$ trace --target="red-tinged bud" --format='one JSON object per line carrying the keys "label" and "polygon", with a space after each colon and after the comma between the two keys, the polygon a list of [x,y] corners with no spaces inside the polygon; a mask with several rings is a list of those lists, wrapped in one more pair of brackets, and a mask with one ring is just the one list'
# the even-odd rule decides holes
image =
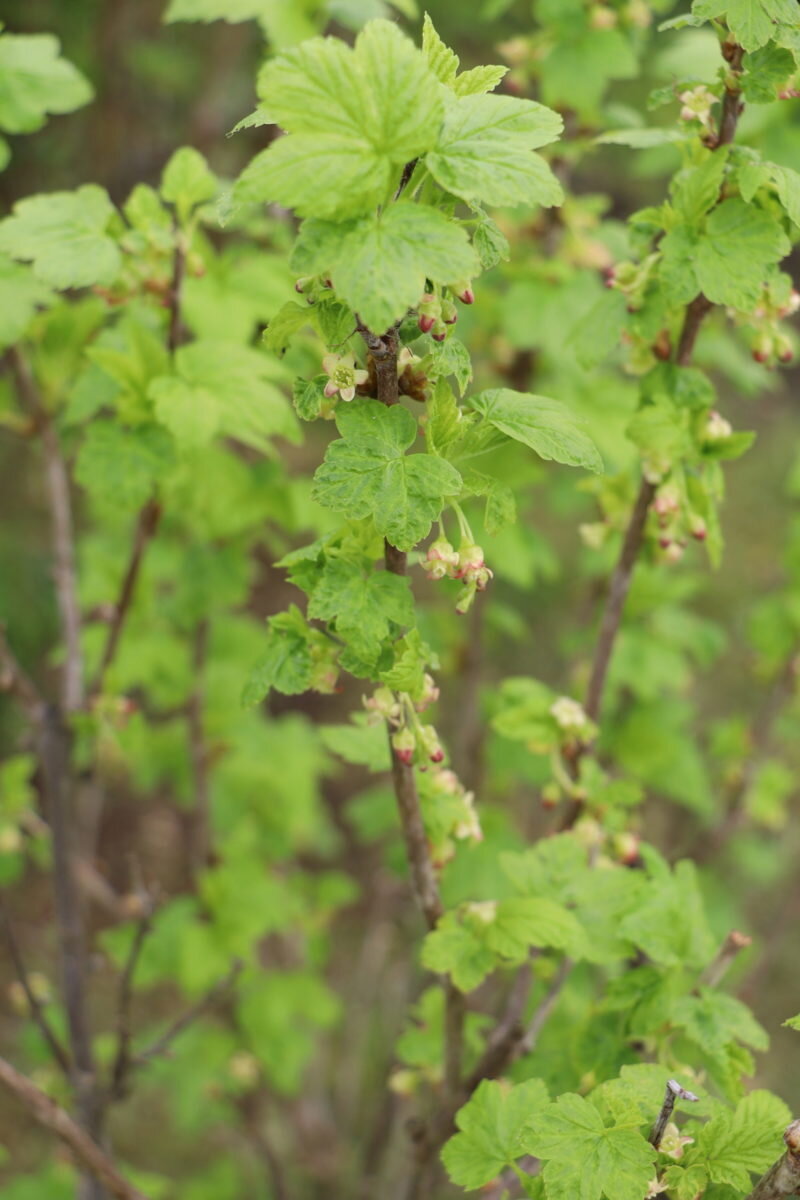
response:
{"label": "red-tinged bud", "polygon": [[759,349],[754,349],[752,352],[752,356],[755,361],[760,364],[765,364],[769,359],[769,354]]}
{"label": "red-tinged bud", "polygon": [[672,356],[672,347],[670,335],[668,330],[662,330],[658,335],[652,347],[655,357],[661,361],[669,361]]}
{"label": "red-tinged bud", "polygon": [[791,363],[794,358],[794,352],[790,349],[780,351],[779,357],[780,362],[786,365]]}
{"label": "red-tinged bud", "polygon": [[673,564],[678,562],[684,556],[684,546],[677,542],[672,542],[666,549],[664,553],[664,560],[669,563]]}
{"label": "red-tinged bud", "polygon": [[447,337],[447,325],[441,320],[435,321],[435,323],[430,332],[434,340],[440,343],[444,342]]}
{"label": "red-tinged bud", "polygon": [[452,300],[447,298],[442,301],[441,310],[441,318],[444,324],[449,325],[455,325],[458,319],[458,312],[456,307]]}
{"label": "red-tinged bud", "polygon": [[640,838],[633,832],[621,832],[614,837],[614,851],[619,862],[627,866],[632,866],[638,861],[640,852]]}
{"label": "red-tinged bud", "polygon": [[296,280],[294,287],[297,294],[304,294],[309,291],[314,282],[314,277],[301,277]]}
{"label": "red-tinged bud", "polygon": [[425,314],[420,314],[418,321],[418,325],[422,333],[427,334],[432,330],[436,323],[436,319],[434,316]]}
{"label": "red-tinged bud", "polygon": [[441,317],[441,304],[437,297],[431,293],[424,293],[418,305],[418,311],[419,315],[418,322],[420,330],[424,333],[430,333]]}
{"label": "red-tinged bud", "polygon": [[616,285],[616,270],[615,266],[608,266],[602,272],[605,288],[613,289]]}
{"label": "red-tinged bud", "polygon": [[673,539],[667,536],[663,536],[658,539],[658,544],[662,549],[667,550],[673,543]]}
{"label": "red-tinged bud", "polygon": [[607,31],[615,28],[618,20],[617,13],[612,9],[603,4],[594,4],[590,10],[589,17],[589,24],[591,29],[597,31]]}
{"label": "red-tinged bud", "polygon": [[706,540],[708,531],[705,520],[700,516],[696,514],[692,514],[689,519],[689,531],[694,539],[701,542]]}
{"label": "red-tinged bud", "polygon": [[451,285],[453,291],[461,302],[467,305],[471,305],[475,303],[475,294],[470,280]]}
{"label": "red-tinged bud", "polygon": [[405,727],[393,734],[391,740],[394,753],[396,758],[405,765],[410,766],[413,762],[416,750],[416,739],[411,729]]}
{"label": "red-tinged bud", "polygon": [[424,684],[422,693],[420,697],[415,703],[415,707],[418,712],[422,712],[439,699],[440,691],[432,676],[426,673],[424,676]]}
{"label": "red-tinged bud", "polygon": [[561,790],[557,784],[551,782],[543,786],[540,797],[542,807],[549,809],[555,808],[561,799]]}
{"label": "red-tinged bud", "polygon": [[794,357],[794,350],[791,342],[788,337],[783,334],[779,334],[775,340],[775,348],[779,361],[784,364],[792,363]]}

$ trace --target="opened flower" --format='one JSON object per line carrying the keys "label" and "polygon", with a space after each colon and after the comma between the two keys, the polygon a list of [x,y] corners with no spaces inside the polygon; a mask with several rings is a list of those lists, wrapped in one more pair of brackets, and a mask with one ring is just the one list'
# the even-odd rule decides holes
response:
{"label": "opened flower", "polygon": [[355,396],[357,387],[365,383],[368,378],[368,371],[356,368],[354,356],[348,355],[342,356],[330,353],[323,358],[323,368],[329,378],[329,382],[325,385],[324,392],[325,396],[330,399],[338,394],[342,401],[350,402]]}

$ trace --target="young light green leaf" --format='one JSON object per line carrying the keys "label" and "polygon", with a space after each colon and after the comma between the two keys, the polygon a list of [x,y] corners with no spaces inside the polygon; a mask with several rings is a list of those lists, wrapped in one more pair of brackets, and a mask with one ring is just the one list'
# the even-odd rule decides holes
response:
{"label": "young light green leaf", "polygon": [[172,441],[164,430],[154,425],[128,430],[119,424],[108,421],[97,421],[90,425],[78,455],[74,477],[93,497],[103,503],[126,509],[139,508],[148,499],[154,487],[173,463]]}
{"label": "young light green leaf", "polygon": [[260,703],[272,688],[284,694],[298,694],[308,690],[312,683],[313,669],[310,636],[313,632],[296,606],[291,606],[289,610],[269,619],[266,649],[254,667],[242,693],[242,706],[251,707]]}
{"label": "young light green leaf", "polygon": [[695,266],[699,289],[714,303],[750,312],[758,303],[769,268],[788,254],[791,247],[789,240],[781,228],[768,213],[736,197],[723,202],[710,215],[706,224],[706,233],[697,246]]}
{"label": "young light green leaf", "polygon": [[453,85],[456,95],[460,97],[485,94],[493,91],[503,79],[508,72],[508,67],[504,65],[487,65],[475,67],[460,74],[456,79]]}
{"label": "young light green leaf", "polygon": [[549,1102],[547,1087],[541,1080],[532,1079],[513,1086],[490,1080],[482,1081],[468,1102],[456,1115],[456,1123],[460,1131],[447,1142],[442,1152],[442,1160],[452,1181],[466,1189],[477,1189],[490,1182],[524,1153],[522,1143],[531,1125],[535,1124],[538,1114]]}
{"label": "young light green leaf", "polygon": [[389,198],[402,165],[425,153],[435,144],[443,109],[443,94],[422,53],[390,21],[369,21],[352,49],[337,39],[313,39],[266,64],[259,78],[259,98],[290,135],[277,141],[253,160],[237,182],[233,197],[240,202],[274,201],[293,208],[303,216],[344,217],[367,212]]}
{"label": "young light green leaf", "polygon": [[737,42],[747,51],[757,50],[771,40],[777,32],[776,25],[782,23],[797,25],[797,7],[794,0],[694,0],[692,10],[695,15],[708,20],[724,17]]}
{"label": "young light green leaf", "polygon": [[536,102],[505,96],[478,95],[449,101],[438,144],[427,156],[426,163],[437,182],[447,191],[469,202],[482,202],[492,205],[542,204],[548,207],[560,203],[563,196],[561,187],[546,162],[532,151],[555,140],[563,127],[561,116]]}
{"label": "young light green leaf", "polygon": [[439,514],[447,496],[457,494],[461,488],[461,476],[448,462],[427,454],[405,455],[417,436],[417,424],[410,412],[401,406],[387,408],[373,400],[363,400],[339,409],[336,423],[343,437],[329,446],[323,463],[315,475],[313,496],[321,504],[336,511],[345,512],[354,519],[372,517],[379,532],[400,550],[409,550],[424,537]]}
{"label": "young light green leaf", "polygon": [[569,1093],[560,1096],[555,1103],[538,1112],[528,1131],[520,1139],[523,1151],[545,1160],[543,1174],[548,1197],[574,1196],[586,1200],[642,1200],[653,1177],[656,1153],[639,1131],[628,1126],[605,1126],[597,1109],[581,1096]]}
{"label": "young light green leaf", "polygon": [[423,30],[422,49],[432,73],[444,84],[452,86],[458,72],[460,61],[458,55],[443,42],[436,29],[428,13],[424,16]]}
{"label": "young light green leaf", "polygon": [[340,559],[328,560],[309,601],[308,618],[335,622],[336,631],[363,660],[372,662],[376,659],[393,625],[408,626],[414,624],[414,607],[408,579],[384,571],[364,573],[360,565]]}
{"label": "young light green leaf", "polygon": [[603,472],[602,460],[593,442],[581,429],[576,419],[561,402],[531,394],[517,393],[509,389],[491,389],[469,399],[469,405],[501,433],[532,448],[540,457],[569,465],[583,467],[596,473]]}
{"label": "young light green leaf", "polygon": [[85,185],[74,192],[60,192],[33,196],[17,202],[11,216],[0,222],[0,248],[13,258],[33,262],[35,275],[58,289],[87,287],[96,284],[111,284],[120,269],[121,258],[117,245],[107,231],[115,210],[105,190],[95,185]]}
{"label": "young light green leaf", "polygon": [[780,1157],[783,1148],[781,1136],[791,1117],[790,1110],[778,1097],[764,1090],[756,1090],[739,1102],[734,1112],[726,1112],[714,1117],[699,1132],[686,1157],[686,1166],[703,1165],[712,1182],[729,1186],[748,1193],[751,1186],[751,1174],[761,1173]]}
{"label": "young light green leaf", "polygon": [[4,255],[0,254],[0,350],[12,345],[23,336],[38,307],[48,305],[54,298],[49,287],[33,275],[30,267],[15,263]]}
{"label": "young light green leaf", "polygon": [[301,234],[293,258],[293,266],[303,274],[329,273],[337,293],[371,330],[382,333],[419,301],[425,289],[426,279],[443,284],[471,278],[479,269],[478,259],[462,227],[433,208],[401,200],[370,217],[342,224],[318,221],[308,222]]}
{"label": "young light green leaf", "polygon": [[11,134],[30,133],[42,127],[48,114],[58,114],[70,112],[89,102],[94,94],[91,85],[72,63],[60,56],[60,45],[56,38],[48,34],[20,35],[0,33],[0,127]]}
{"label": "young light green leaf", "polygon": [[213,198],[217,191],[217,182],[204,157],[192,147],[182,147],[173,153],[163,170],[160,189],[162,197],[167,201],[175,205],[180,224],[185,224],[195,207]]}

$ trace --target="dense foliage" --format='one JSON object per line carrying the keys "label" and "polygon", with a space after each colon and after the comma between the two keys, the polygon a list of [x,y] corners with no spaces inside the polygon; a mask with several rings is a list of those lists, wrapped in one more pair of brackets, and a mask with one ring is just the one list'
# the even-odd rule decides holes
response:
{"label": "dense foliage", "polygon": [[[260,147],[234,178],[222,178],[188,145],[116,203],[99,184],[22,196],[0,222],[1,448],[50,530],[3,560],[24,585],[3,595],[0,874],[14,1009],[0,1080],[71,1152],[10,1147],[5,1197],[237,1200],[242,1197],[526,1195],[554,1200],[731,1200],[792,1195],[800,1185],[800,1137],[785,1099],[752,1081],[772,1030],[727,985],[750,947],[745,895],[787,883],[796,846],[789,827],[798,634],[796,523],[787,529],[783,578],[748,619],[755,682],[741,713],[714,689],[727,631],[702,598],[703,577],[723,562],[728,463],[760,450],[720,409],[739,394],[764,395],[796,354],[799,299],[786,263],[800,234],[800,172],[796,171],[800,13],[794,0],[699,0],[677,17],[669,3],[488,0],[483,20],[509,19],[500,65],[466,65],[413,3],[171,0],[166,22],[260,22],[269,44],[256,80],[257,105],[232,133]],[[13,173],[15,139],[90,101],[92,87],[50,34],[0,31],[0,155]],[[586,184],[598,154],[612,173],[640,172],[625,218]],[[24,608],[31,574],[55,601],[44,650]],[[635,81],[662,38],[670,47],[665,80],[646,97]],[[32,903],[49,923],[44,941],[20,937]]]}

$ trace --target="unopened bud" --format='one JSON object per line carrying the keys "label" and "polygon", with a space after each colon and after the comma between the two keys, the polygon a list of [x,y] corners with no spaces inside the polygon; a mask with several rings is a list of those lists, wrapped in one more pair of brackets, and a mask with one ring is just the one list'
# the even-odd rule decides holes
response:
{"label": "unopened bud", "polygon": [[447,325],[441,320],[437,320],[430,331],[432,338],[436,341],[440,343],[445,341],[447,337]]}
{"label": "unopened bud", "polygon": [[683,556],[685,548],[680,542],[673,541],[664,549],[664,560],[669,563],[673,564],[679,562]]}
{"label": "unopened bud", "polygon": [[706,522],[702,517],[696,514],[691,514],[689,520],[689,530],[692,537],[699,541],[705,541],[708,533]]}
{"label": "unopened bud", "polygon": [[452,325],[456,323],[458,319],[458,312],[456,307],[452,300],[446,298],[442,301],[441,310],[441,318],[444,324],[448,325]]}
{"label": "unopened bud", "polygon": [[712,410],[709,414],[705,430],[706,441],[717,442],[726,440],[732,435],[732,426],[718,411]]}
{"label": "unopened bud", "polygon": [[415,707],[418,712],[422,712],[439,699],[440,691],[432,676],[426,673],[424,676],[424,684],[422,694],[415,704]]}
{"label": "unopened bud", "polygon": [[418,323],[420,330],[424,333],[430,333],[440,318],[441,314],[441,306],[439,301],[436,296],[430,293],[424,293],[420,301],[418,307]]}
{"label": "unopened bud", "polygon": [[394,753],[397,759],[404,764],[410,766],[413,762],[416,749],[416,739],[411,729],[404,727],[393,734],[391,740]]}
{"label": "unopened bud", "polygon": [[314,277],[299,277],[294,284],[295,290],[298,294],[303,294],[309,291],[313,285],[314,281]]}
{"label": "unopened bud", "polygon": [[452,292],[457,296],[460,301],[466,305],[472,305],[475,301],[475,294],[470,280],[458,282],[450,285]]}
{"label": "unopened bud", "polygon": [[603,4],[594,4],[590,10],[589,15],[589,24],[591,29],[598,31],[605,31],[613,29],[616,27],[618,20],[616,12]]}

